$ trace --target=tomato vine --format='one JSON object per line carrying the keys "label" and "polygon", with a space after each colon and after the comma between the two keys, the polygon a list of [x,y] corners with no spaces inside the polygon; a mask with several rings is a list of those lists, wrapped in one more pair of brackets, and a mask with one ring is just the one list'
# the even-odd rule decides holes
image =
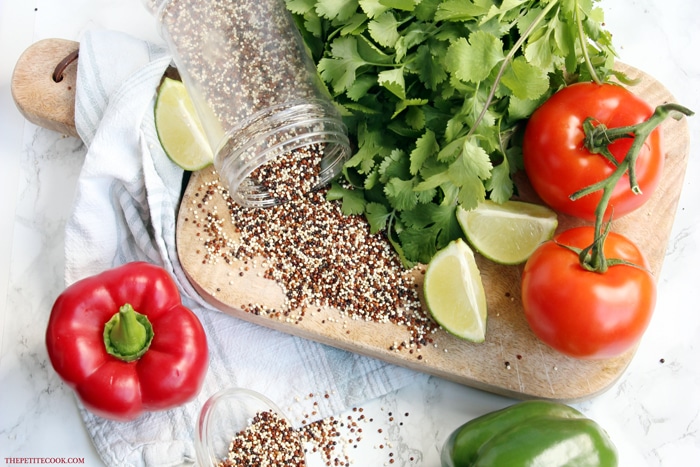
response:
{"label": "tomato vine", "polygon": [[[615,170],[606,178],[594,184],[573,193],[570,197],[573,201],[597,191],[602,191],[602,195],[595,212],[595,227],[596,237],[590,246],[581,251],[580,259],[582,267],[590,271],[604,273],[611,264],[616,264],[618,260],[605,258],[603,245],[609,231],[609,224],[603,225],[606,221],[605,216],[613,191],[624,174],[629,176],[630,190],[636,195],[642,194],[636,175],[636,161],[642,147],[649,136],[660,124],[670,116],[677,118],[684,116],[691,116],[695,113],[684,106],[674,103],[669,103],[657,106],[651,117],[643,122],[626,127],[608,128],[602,123],[596,122],[595,117],[589,117],[583,122],[584,136],[584,146],[591,154],[599,154],[615,166]],[[608,148],[611,143],[622,138],[631,138],[633,142],[622,162],[618,162]]]}

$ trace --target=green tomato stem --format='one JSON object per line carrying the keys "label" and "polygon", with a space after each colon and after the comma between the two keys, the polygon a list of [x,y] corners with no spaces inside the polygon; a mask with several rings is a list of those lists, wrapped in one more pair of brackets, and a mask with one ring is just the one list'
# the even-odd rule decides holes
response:
{"label": "green tomato stem", "polygon": [[103,339],[107,353],[121,360],[128,362],[136,360],[145,354],[150,346],[154,335],[152,325],[146,316],[135,311],[131,305],[127,303],[120,307],[119,311],[113,315],[111,319],[106,323],[103,332]]}
{"label": "green tomato stem", "polygon": [[[649,135],[669,116],[679,119],[682,115],[691,116],[695,113],[680,104],[671,103],[657,106],[651,117],[643,122],[633,125],[609,129],[604,124],[594,125],[591,117],[584,121],[584,147],[593,154],[601,154],[617,168],[606,178],[571,195],[570,199],[574,201],[593,192],[603,191],[595,212],[595,227],[596,237],[590,247],[583,250],[580,255],[581,266],[589,270],[604,273],[610,265],[610,261],[606,260],[603,250],[605,239],[610,228],[609,221],[604,228],[605,215],[611,197],[615,187],[625,173],[629,175],[630,189],[636,194],[642,193],[637,181],[635,166],[637,159],[642,148]],[[633,143],[622,161],[618,163],[609,150],[609,144],[621,138],[633,138]]]}

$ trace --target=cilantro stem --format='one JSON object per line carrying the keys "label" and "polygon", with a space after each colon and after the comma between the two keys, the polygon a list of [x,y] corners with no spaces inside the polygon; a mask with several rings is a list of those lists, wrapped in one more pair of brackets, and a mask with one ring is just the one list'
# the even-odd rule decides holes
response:
{"label": "cilantro stem", "polygon": [[592,64],[588,51],[587,43],[586,38],[583,27],[583,23],[581,17],[581,8],[579,4],[579,0],[575,0],[575,14],[579,38],[581,46],[582,54],[586,65],[591,75],[591,79],[597,84],[601,84],[601,81],[597,74],[595,69]]}
{"label": "cilantro stem", "polygon": [[501,79],[505,72],[509,63],[517,52],[532,33],[539,23],[544,19],[551,9],[559,3],[559,0],[549,2],[546,6],[536,17],[509,51],[502,62],[488,96],[480,113],[468,132],[467,137],[472,136],[485,116],[500,84]]}

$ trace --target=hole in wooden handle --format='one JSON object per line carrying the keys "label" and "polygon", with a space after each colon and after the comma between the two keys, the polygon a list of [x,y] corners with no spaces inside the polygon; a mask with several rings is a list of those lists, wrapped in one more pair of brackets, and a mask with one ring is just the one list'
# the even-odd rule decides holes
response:
{"label": "hole in wooden handle", "polygon": [[63,81],[63,73],[68,66],[78,58],[79,53],[79,49],[77,49],[68,55],[58,63],[52,75],[53,81],[57,83]]}

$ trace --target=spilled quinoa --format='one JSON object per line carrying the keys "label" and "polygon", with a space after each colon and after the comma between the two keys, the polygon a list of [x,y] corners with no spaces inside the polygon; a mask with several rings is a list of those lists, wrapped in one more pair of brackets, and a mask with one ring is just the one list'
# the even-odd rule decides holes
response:
{"label": "spilled quinoa", "polygon": [[[235,203],[224,186],[216,179],[197,188],[186,222],[197,222],[204,248],[199,250],[204,263],[223,261],[227,263],[263,261],[264,277],[278,283],[285,292],[284,309],[271,309],[260,303],[241,304],[244,311],[265,316],[292,316],[299,322],[310,309],[329,308],[338,310],[339,318],[381,323],[391,323],[404,327],[410,337],[404,341],[387,344],[389,350],[417,349],[433,343],[432,334],[439,328],[422,307],[414,271],[405,269],[383,234],[372,234],[364,217],[343,214],[340,203],[326,200],[327,189],[317,190],[282,204],[265,208],[245,208]],[[209,207],[218,196],[226,201],[227,213],[220,213]],[[234,238],[226,232],[236,232]]]}

